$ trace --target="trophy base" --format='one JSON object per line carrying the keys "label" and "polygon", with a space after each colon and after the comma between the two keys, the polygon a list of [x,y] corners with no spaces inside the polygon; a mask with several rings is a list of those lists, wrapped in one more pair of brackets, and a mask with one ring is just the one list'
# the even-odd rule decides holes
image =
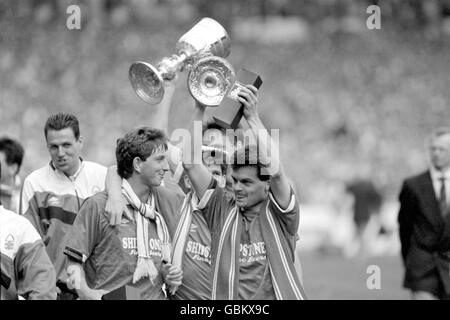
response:
{"label": "trophy base", "polygon": [[144,101],[150,104],[156,104],[160,103],[164,95],[164,82],[158,70],[153,66],[145,62],[135,62],[130,66],[129,73],[129,78],[133,88],[137,95]]}
{"label": "trophy base", "polygon": [[237,95],[240,89],[240,87],[245,85],[250,84],[259,89],[262,84],[262,80],[260,76],[246,69],[242,68],[238,72],[235,83],[230,87],[219,106],[210,113],[216,124],[226,129],[237,129],[240,121],[243,115],[243,104],[237,99]]}

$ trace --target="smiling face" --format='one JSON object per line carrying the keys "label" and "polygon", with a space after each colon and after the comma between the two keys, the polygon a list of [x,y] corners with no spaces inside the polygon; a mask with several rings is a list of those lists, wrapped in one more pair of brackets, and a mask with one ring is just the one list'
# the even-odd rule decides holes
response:
{"label": "smiling face", "polygon": [[159,148],[144,161],[138,158],[137,159],[140,171],[139,173],[142,181],[146,186],[151,187],[155,187],[160,185],[163,180],[165,174],[169,169],[169,167],[166,156],[166,152],[163,148]]}
{"label": "smiling face", "polygon": [[233,169],[232,175],[233,183],[233,189],[235,196],[236,201],[236,205],[241,208],[248,209],[257,205],[266,199],[269,182],[260,180],[257,174],[257,167],[253,166],[243,166],[238,168]]}
{"label": "smiling face", "polygon": [[77,140],[72,129],[70,128],[65,128],[61,130],[48,130],[46,137],[48,149],[54,166],[61,171],[67,176],[71,176],[76,173],[79,167],[79,161],[83,144],[80,136]]}

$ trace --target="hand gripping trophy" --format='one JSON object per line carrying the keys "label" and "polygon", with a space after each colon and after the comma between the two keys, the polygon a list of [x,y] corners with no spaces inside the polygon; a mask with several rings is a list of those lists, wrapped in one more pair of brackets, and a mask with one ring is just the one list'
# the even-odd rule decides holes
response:
{"label": "hand gripping trophy", "polygon": [[230,53],[231,42],[226,30],[216,21],[210,18],[203,18],[178,40],[176,47],[176,54],[162,59],[156,67],[146,62],[134,62],[131,66],[129,72],[129,78],[133,88],[139,97],[146,102],[152,104],[158,104],[164,96],[164,80],[170,80],[185,69],[189,70],[188,81],[188,87],[191,94],[198,102],[206,106],[218,106],[228,90],[234,82],[235,72],[232,66],[225,59]]}

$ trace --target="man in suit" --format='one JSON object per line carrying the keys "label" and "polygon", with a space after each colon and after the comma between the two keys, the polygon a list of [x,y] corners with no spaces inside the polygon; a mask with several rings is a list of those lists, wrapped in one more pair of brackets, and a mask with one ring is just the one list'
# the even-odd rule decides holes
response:
{"label": "man in suit", "polygon": [[403,262],[405,267],[405,273],[403,286],[411,290],[412,299],[450,299],[450,183],[450,127],[444,127],[436,130],[431,136],[429,143],[429,148],[431,163],[429,170],[405,180],[399,198],[401,204],[398,218]]}

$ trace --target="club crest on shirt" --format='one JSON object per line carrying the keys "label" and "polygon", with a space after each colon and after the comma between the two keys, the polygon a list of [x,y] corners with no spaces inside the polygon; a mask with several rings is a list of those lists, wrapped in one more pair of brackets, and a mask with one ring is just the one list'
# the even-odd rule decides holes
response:
{"label": "club crest on shirt", "polygon": [[97,193],[101,191],[101,188],[99,186],[95,185],[92,187],[92,192],[93,194]]}
{"label": "club crest on shirt", "polygon": [[191,233],[197,232],[197,226],[195,224],[191,223],[190,227],[189,232],[193,232]]}
{"label": "club crest on shirt", "polygon": [[61,203],[59,199],[57,198],[59,197],[54,196],[50,196],[47,201],[48,206],[56,207],[61,206]]}
{"label": "club crest on shirt", "polygon": [[14,248],[14,244],[15,240],[13,235],[11,234],[9,234],[5,239],[5,246],[4,244],[5,250],[13,250]]}

